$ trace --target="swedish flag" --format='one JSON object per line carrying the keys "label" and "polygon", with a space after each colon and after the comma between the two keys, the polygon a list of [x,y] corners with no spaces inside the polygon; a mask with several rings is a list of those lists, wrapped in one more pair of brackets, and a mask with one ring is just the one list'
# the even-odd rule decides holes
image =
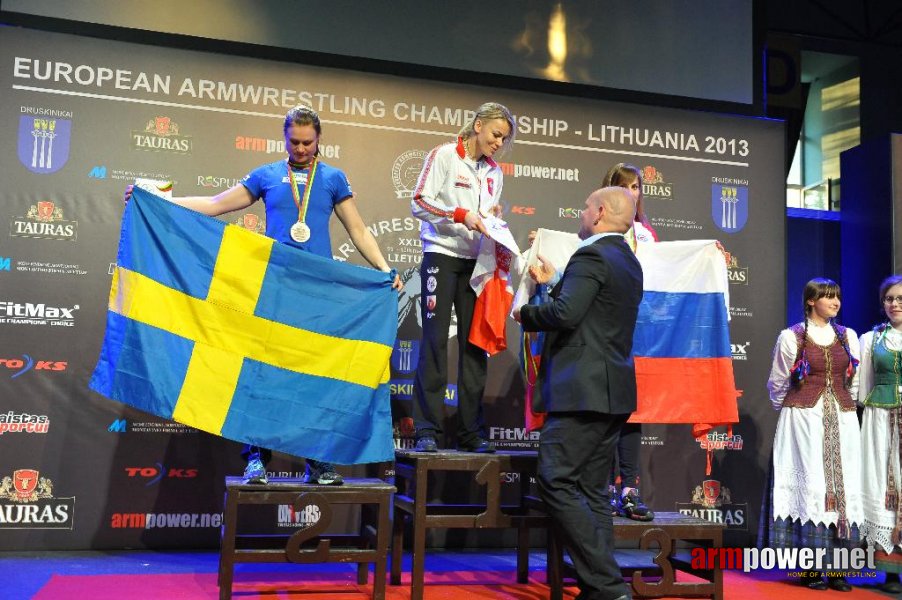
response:
{"label": "swedish flag", "polygon": [[123,217],[118,259],[110,294],[105,340],[89,387],[107,397],[219,436],[308,458],[350,464],[393,460],[393,445],[389,388],[389,361],[396,334],[397,297],[388,274],[323,258],[187,209],[136,188]]}

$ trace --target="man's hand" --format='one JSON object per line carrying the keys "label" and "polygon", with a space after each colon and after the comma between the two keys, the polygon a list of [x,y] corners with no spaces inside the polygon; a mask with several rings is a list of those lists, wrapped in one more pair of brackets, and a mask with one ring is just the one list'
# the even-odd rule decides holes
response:
{"label": "man's hand", "polygon": [[531,230],[528,235],[527,242],[528,240],[528,245],[530,248],[533,244],[537,236],[537,230]]}
{"label": "man's hand", "polygon": [[520,316],[521,307],[518,307],[513,310],[512,315],[513,319],[518,323],[521,323],[521,314]]}
{"label": "man's hand", "polygon": [[482,234],[487,234],[487,229],[476,211],[468,211],[462,223],[471,231],[477,231]]}
{"label": "man's hand", "polygon": [[529,276],[537,283],[542,284],[548,283],[556,272],[550,261],[541,254],[537,256],[539,263],[530,266],[528,269]]}
{"label": "man's hand", "polygon": [[503,214],[503,208],[501,204],[496,204],[491,208],[492,216],[496,217],[497,218],[501,218]]}

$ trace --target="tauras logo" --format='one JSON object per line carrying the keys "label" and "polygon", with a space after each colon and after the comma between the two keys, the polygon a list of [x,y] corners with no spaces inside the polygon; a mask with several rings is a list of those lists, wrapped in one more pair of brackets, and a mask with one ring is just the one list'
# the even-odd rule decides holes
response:
{"label": "tauras logo", "polygon": [[134,148],[142,150],[155,151],[162,151],[180,154],[189,154],[192,150],[192,140],[190,136],[179,135],[179,126],[168,117],[157,117],[147,122],[143,131],[132,131],[131,135]]}
{"label": "tauras logo", "polygon": [[38,238],[73,241],[77,239],[77,231],[78,225],[77,221],[68,221],[63,219],[63,210],[51,201],[40,201],[31,206],[24,217],[13,217],[10,223],[10,236],[15,237]]}
{"label": "tauras logo", "polygon": [[72,529],[74,521],[74,497],[56,499],[53,495],[53,483],[49,478],[41,477],[37,469],[18,469],[13,472],[12,476],[5,476],[0,483],[0,528],[11,529]]}
{"label": "tauras logo", "polygon": [[748,510],[747,503],[732,503],[731,492],[717,480],[710,479],[704,481],[692,491],[692,503],[676,503],[677,510],[682,514],[704,519],[712,522],[725,524],[728,529],[747,530],[747,518]]}

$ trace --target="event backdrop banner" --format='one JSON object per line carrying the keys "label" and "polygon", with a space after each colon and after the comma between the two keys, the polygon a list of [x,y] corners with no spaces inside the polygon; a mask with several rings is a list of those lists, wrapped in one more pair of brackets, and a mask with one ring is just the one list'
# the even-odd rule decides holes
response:
{"label": "event backdrop banner", "polygon": [[[411,396],[421,334],[418,222],[410,215],[410,194],[428,150],[453,138],[479,104],[491,100],[507,104],[516,115],[518,135],[513,151],[502,157],[504,215],[522,248],[533,228],[576,231],[581,206],[611,165],[625,160],[644,170],[646,210],[661,240],[718,239],[729,254],[731,340],[741,419],[730,435],[721,428],[696,441],[687,425],[644,425],[641,493],[656,511],[682,511],[727,524],[736,544],[754,539],[776,420],[764,390],[774,340],[783,325],[784,262],[783,127],[777,122],[429,81],[7,28],[0,40],[0,125],[5,133],[0,144],[0,458],[0,530],[0,550],[217,546],[225,475],[242,472],[239,444],[146,414],[88,391],[88,379],[99,357],[123,209],[123,188],[137,177],[172,181],[174,196],[215,194],[235,184],[254,167],[285,158],[282,120],[287,109],[298,103],[311,105],[323,119],[321,158],[348,174],[361,213],[389,262],[406,282],[398,303],[398,337],[391,355],[391,384],[395,447],[411,446]],[[488,434],[501,450],[535,448],[539,433],[524,430],[523,379],[517,361],[519,330],[509,321],[507,350],[490,359],[485,405]],[[334,259],[365,264],[335,218],[331,230]],[[221,218],[260,233],[264,230],[264,207],[258,205]],[[502,544],[513,538],[476,532],[448,539],[437,533],[432,543]],[[279,454],[270,466],[272,476],[298,476],[303,460]],[[269,518],[274,529],[307,524],[303,515],[282,509]],[[455,501],[479,496],[475,486],[446,486],[440,492]],[[456,406],[455,363],[445,399],[450,424]],[[504,473],[510,491],[524,474]],[[706,476],[707,450],[713,451],[712,472]],[[363,466],[345,472],[363,475]]]}

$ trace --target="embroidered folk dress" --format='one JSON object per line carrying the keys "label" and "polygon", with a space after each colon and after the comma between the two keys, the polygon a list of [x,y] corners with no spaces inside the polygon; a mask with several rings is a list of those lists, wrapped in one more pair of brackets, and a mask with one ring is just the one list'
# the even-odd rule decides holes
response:
{"label": "embroidered folk dress", "polygon": [[[836,414],[838,437],[827,442],[839,442],[840,465],[827,461],[835,472],[835,484],[841,479],[845,502],[845,518],[850,527],[863,521],[859,426],[855,410],[843,410],[829,383],[811,407],[782,406],[790,390],[792,368],[796,361],[799,351],[795,332],[791,328],[782,331],[777,340],[768,387],[770,398],[775,409],[780,411],[774,440],[773,457],[773,520],[789,519],[803,525],[810,521],[814,526],[838,525],[840,514],[835,505],[829,511],[826,502],[828,487],[825,472],[825,455],[830,456],[831,443],[825,446],[825,412]],[[827,354],[834,343],[840,344],[831,325],[819,326],[808,320],[806,352],[810,358],[816,352]],[[856,360],[860,355],[858,340],[853,330],[845,329],[850,352]],[[851,398],[857,398],[857,374],[852,383]],[[846,362],[842,365],[833,364],[833,373],[841,375],[837,370],[845,371]],[[839,486],[831,485],[831,491],[837,490]]]}
{"label": "embroidered folk dress", "polygon": [[902,361],[902,333],[888,326],[882,333],[871,331],[862,335],[860,342],[862,352],[858,400],[864,407],[861,431],[864,511],[864,519],[859,529],[862,538],[866,538],[869,545],[878,544],[884,552],[902,551],[902,545],[892,542],[892,532],[899,525],[897,520],[899,509],[887,509],[888,471],[892,471],[897,502],[900,483],[900,448],[898,419],[892,415],[899,410],[900,361]]}

